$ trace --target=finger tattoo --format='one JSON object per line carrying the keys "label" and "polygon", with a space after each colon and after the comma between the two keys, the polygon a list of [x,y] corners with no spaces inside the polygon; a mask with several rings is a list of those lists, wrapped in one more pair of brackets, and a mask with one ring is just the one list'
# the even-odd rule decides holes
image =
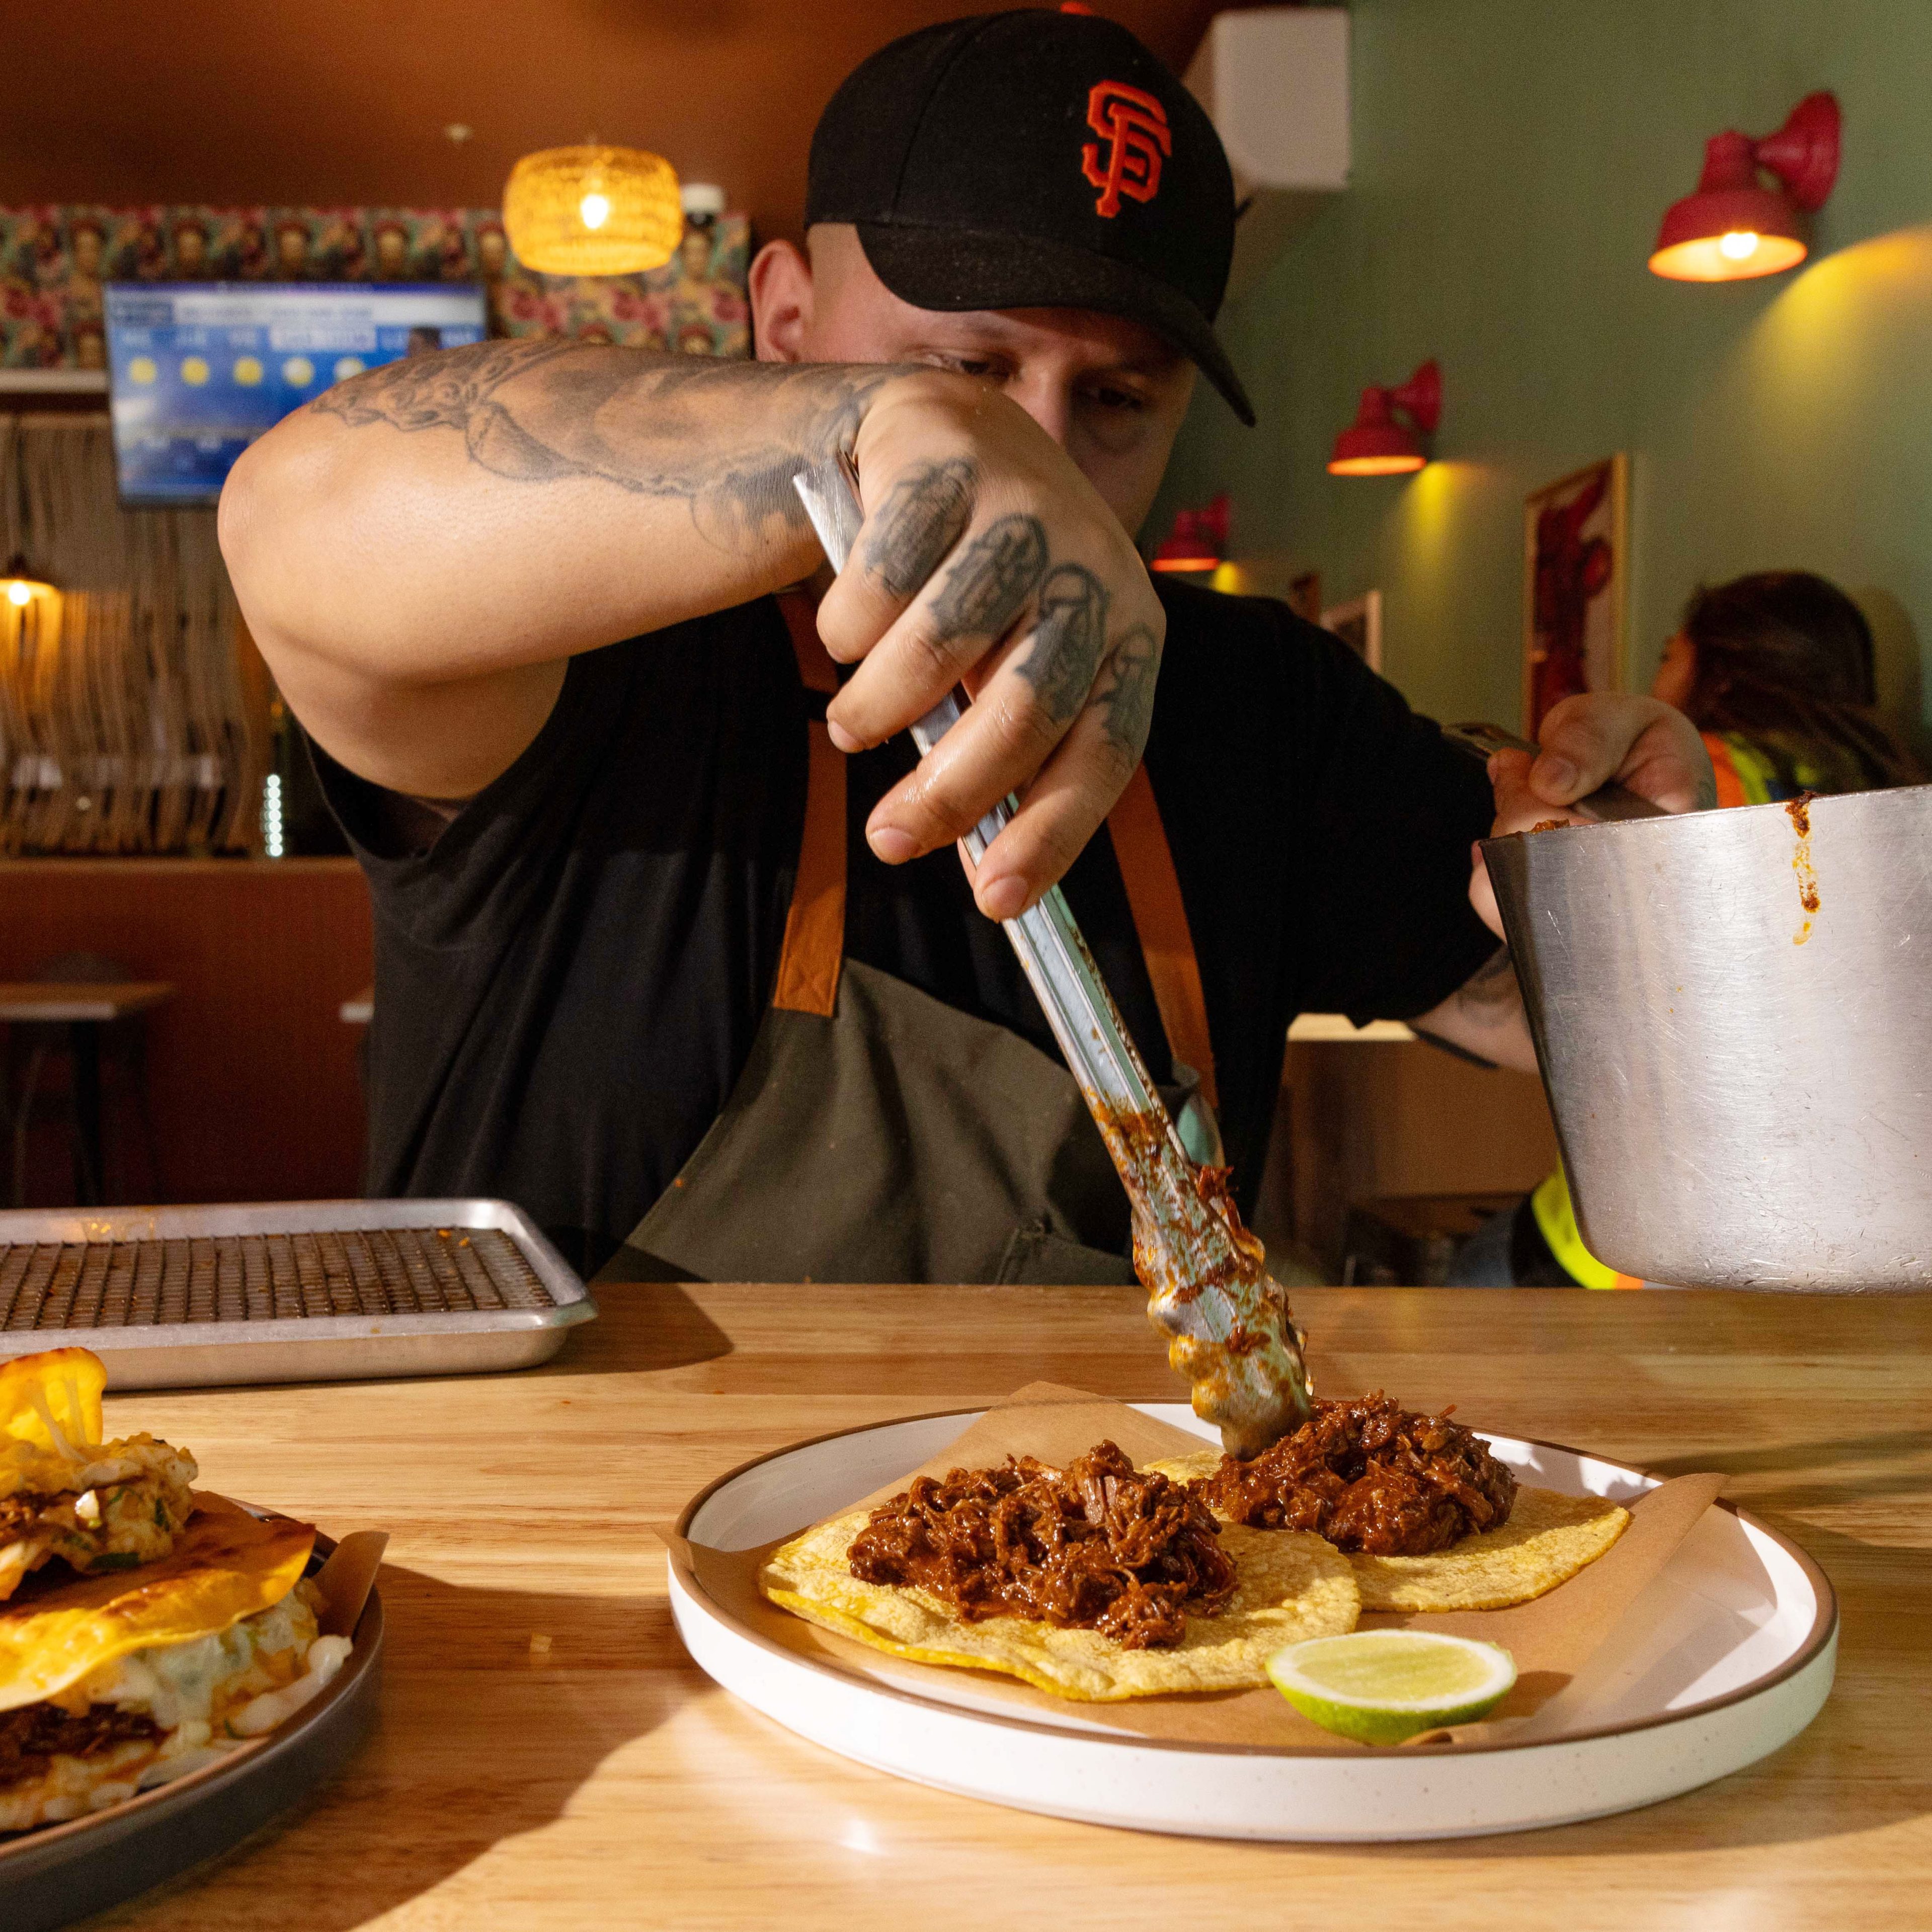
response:
{"label": "finger tattoo", "polygon": [[1105,622],[1109,598],[1105,586],[1093,572],[1077,564],[1059,564],[1048,573],[1040,588],[1034,644],[1016,668],[1032,687],[1052,723],[1063,726],[1076,716],[1090,694],[1106,646]]}
{"label": "finger tattoo", "polygon": [[1036,517],[1017,513],[1000,517],[974,539],[950,572],[933,602],[933,616],[945,635],[998,638],[1004,636],[1022,612],[1046,571],[1048,550],[1044,526]]}
{"label": "finger tattoo", "polygon": [[1097,694],[1102,722],[1109,741],[1130,764],[1139,760],[1149,733],[1162,652],[1160,644],[1148,626],[1138,623],[1125,632],[1113,648],[1104,688]]}
{"label": "finger tattoo", "polygon": [[898,478],[878,515],[875,528],[867,544],[865,562],[890,595],[898,598],[910,597],[922,587],[963,536],[971,520],[976,476],[976,466],[965,459],[956,458],[907,472]]}

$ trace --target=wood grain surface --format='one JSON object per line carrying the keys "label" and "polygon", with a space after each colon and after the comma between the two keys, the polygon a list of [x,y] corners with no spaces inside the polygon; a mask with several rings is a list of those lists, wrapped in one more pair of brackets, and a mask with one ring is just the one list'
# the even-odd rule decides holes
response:
{"label": "wood grain surface", "polygon": [[1052,1928],[1336,1926],[1385,1919],[1439,1928],[1692,1928],[1746,1932],[1852,1922],[1872,1932],[1932,1921],[1932,1303],[1645,1292],[1323,1290],[1297,1297],[1324,1390],[1388,1390],[1504,1432],[1550,1438],[1665,1472],[1714,1467],[1730,1473],[1728,1492],[1808,1548],[1840,1591],[1844,1619],[1837,1689],[1810,1730],[1763,1763],[1698,1792],[1625,1816],[1510,1838],[1362,1849],[1256,1846],[1159,1838],[1034,1817],[912,1786],[826,1754],[736,1703],[688,1664],[671,1627],[658,1536],[694,1490],[746,1458],[836,1428],[992,1400],[1037,1376],[1132,1399],[1174,1397],[1160,1348],[1129,1290],[696,1286],[605,1290],[604,1314],[544,1372],[472,1380],[122,1396],[109,1404],[113,1429],[149,1428],[194,1448],[208,1486],[308,1516],[330,1532],[387,1528],[388,1653],[381,1729],[335,1786],[221,1862],[96,1922],[148,1932],[670,1927],[1003,1928],[1042,1915]]}

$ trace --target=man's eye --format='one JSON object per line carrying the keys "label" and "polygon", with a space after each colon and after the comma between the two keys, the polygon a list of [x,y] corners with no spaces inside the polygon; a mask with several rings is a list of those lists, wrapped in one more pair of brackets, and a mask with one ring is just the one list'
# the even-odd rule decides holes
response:
{"label": "man's eye", "polygon": [[1113,386],[1102,386],[1087,392],[1088,400],[1107,410],[1134,412],[1143,411],[1148,406],[1144,398],[1134,392]]}
{"label": "man's eye", "polygon": [[973,377],[984,380],[1003,380],[1007,373],[1002,366],[991,359],[945,354],[935,356],[932,359],[938,366]]}

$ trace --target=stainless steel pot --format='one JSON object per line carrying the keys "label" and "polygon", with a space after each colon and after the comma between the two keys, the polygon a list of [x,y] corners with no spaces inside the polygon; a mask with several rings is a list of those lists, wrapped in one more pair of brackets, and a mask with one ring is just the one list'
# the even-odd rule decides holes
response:
{"label": "stainless steel pot", "polygon": [[1932,1288],[1932,785],[1676,817],[1570,827],[1486,841],[1484,849],[1516,964],[1583,1240],[1598,1258],[1624,1274],[1682,1286],[1844,1292]]}

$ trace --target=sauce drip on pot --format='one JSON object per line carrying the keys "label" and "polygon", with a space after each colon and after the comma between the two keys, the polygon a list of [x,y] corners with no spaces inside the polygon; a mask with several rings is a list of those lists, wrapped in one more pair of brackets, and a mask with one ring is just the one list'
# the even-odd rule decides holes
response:
{"label": "sauce drip on pot", "polygon": [[1811,855],[1810,808],[1816,795],[1808,790],[1787,802],[1784,808],[1797,833],[1792,866],[1798,884],[1800,901],[1806,916],[1799,932],[1793,937],[1793,945],[1804,945],[1811,932],[1814,916],[1820,909],[1820,901],[1816,875]]}

